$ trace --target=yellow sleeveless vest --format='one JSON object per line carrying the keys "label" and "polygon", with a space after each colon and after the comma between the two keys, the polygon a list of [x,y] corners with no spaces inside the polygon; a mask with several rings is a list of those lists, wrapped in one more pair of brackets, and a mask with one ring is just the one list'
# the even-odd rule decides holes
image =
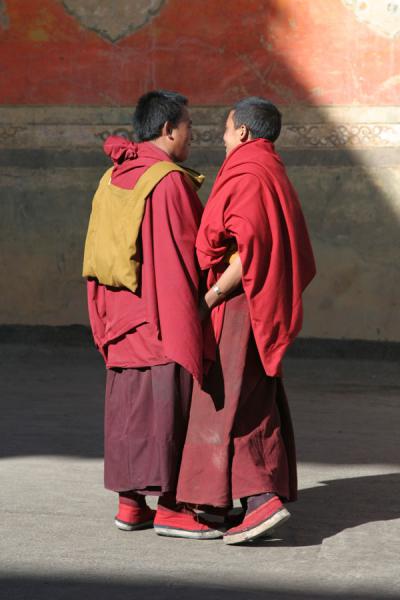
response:
{"label": "yellow sleeveless vest", "polygon": [[181,171],[194,188],[198,188],[204,180],[204,176],[169,161],[160,161],[148,168],[138,180],[135,186],[132,190],[123,189],[113,185],[111,179],[112,168],[106,171],[101,179],[97,190],[94,196],[85,245],[83,265],[83,277],[95,277],[101,284],[119,288],[127,288],[133,292],[137,290],[140,278],[141,258],[141,250],[139,240],[139,235],[147,198],[157,184],[169,173],[173,171]]}

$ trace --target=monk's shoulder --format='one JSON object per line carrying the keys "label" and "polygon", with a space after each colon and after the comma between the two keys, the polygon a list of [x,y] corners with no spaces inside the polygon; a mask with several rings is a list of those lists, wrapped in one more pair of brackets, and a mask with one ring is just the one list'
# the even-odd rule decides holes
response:
{"label": "monk's shoulder", "polygon": [[262,183],[259,177],[254,174],[249,172],[244,173],[236,176],[229,181],[229,194],[233,203],[245,203],[247,199],[253,198],[262,194]]}
{"label": "monk's shoulder", "polygon": [[249,186],[252,188],[257,188],[261,186],[261,179],[257,174],[250,171],[247,171],[242,174],[237,176],[236,181],[236,185],[240,187],[245,187]]}
{"label": "monk's shoulder", "polygon": [[179,196],[183,194],[184,195],[188,194],[187,184],[185,178],[184,173],[176,170],[177,171],[172,171],[167,174],[163,178],[156,187],[156,191],[159,193],[166,193]]}
{"label": "monk's shoulder", "polygon": [[180,171],[170,171],[159,183],[153,191],[153,200],[157,200],[157,204],[165,206],[166,210],[191,211],[201,209],[201,203],[196,193],[186,180],[184,173]]}

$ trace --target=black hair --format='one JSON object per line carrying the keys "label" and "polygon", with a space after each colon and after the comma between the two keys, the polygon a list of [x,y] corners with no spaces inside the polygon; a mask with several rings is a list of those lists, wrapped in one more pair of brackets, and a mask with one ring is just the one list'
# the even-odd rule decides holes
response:
{"label": "black hair", "polygon": [[263,138],[273,142],[278,138],[281,130],[281,123],[282,119],[281,114],[275,105],[268,100],[258,97],[249,97],[241,100],[234,105],[233,110],[233,121],[236,129],[242,125],[246,125],[251,133],[253,138]]}
{"label": "black hair", "polygon": [[133,116],[133,123],[135,139],[140,142],[148,140],[153,140],[161,135],[162,128],[165,122],[169,121],[173,127],[177,126],[183,115],[183,110],[188,102],[187,98],[180,94],[174,92],[162,90],[157,90],[148,92],[139,98]]}

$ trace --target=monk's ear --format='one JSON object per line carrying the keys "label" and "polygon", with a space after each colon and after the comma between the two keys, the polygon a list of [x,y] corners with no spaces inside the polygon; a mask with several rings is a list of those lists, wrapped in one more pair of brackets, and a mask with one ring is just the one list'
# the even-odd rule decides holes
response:
{"label": "monk's ear", "polygon": [[244,124],[243,123],[240,127],[240,142],[244,143],[250,139],[251,135],[249,128]]}
{"label": "monk's ear", "polygon": [[167,121],[163,124],[162,133],[163,136],[167,136],[169,139],[173,139],[173,130],[174,128],[171,122]]}

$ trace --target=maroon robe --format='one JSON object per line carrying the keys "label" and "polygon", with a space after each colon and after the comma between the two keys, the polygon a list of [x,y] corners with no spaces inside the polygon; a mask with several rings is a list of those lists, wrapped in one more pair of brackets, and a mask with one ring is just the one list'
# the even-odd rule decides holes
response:
{"label": "maroon robe", "polygon": [[243,268],[243,288],[214,310],[206,327],[207,333],[206,358],[213,361],[206,375],[202,388],[195,382],[187,436],[183,453],[177,493],[178,499],[190,503],[229,507],[232,500],[266,492],[276,493],[285,500],[295,500],[297,491],[295,446],[290,414],[281,378],[281,361],[286,349],[300,330],[302,317],[301,294],[314,275],[315,265],[305,223],[296,194],[288,179],[283,165],[272,144],[266,140],[258,139],[239,146],[229,154],[218,175],[204,213],[196,244],[200,266],[208,271],[208,284],[212,286],[227,266],[225,256],[232,243],[237,245]]}
{"label": "maroon robe", "polygon": [[281,378],[267,376],[262,366],[252,332],[246,298],[243,292],[227,300],[224,321],[216,358],[205,377],[203,389],[195,382],[193,391],[188,430],[183,452],[177,492],[178,500],[189,503],[222,507],[231,507],[232,500],[266,492],[274,492],[286,500],[296,500],[297,482],[294,438],[289,410]]}
{"label": "maroon robe", "polygon": [[[161,493],[175,490],[181,452],[186,432],[191,391],[191,375],[200,380],[202,376],[202,336],[198,313],[198,285],[199,277],[194,245],[202,209],[199,199],[180,172],[172,172],[163,178],[147,200],[141,230],[142,262],[140,287],[136,293],[123,289],[109,288],[92,279],[87,283],[89,316],[95,342],[103,356],[108,369],[105,411],[105,487],[118,491],[140,490],[144,493]],[[167,154],[150,142],[135,144],[118,137],[112,137],[105,141],[105,151],[114,161],[112,184],[130,190],[145,170],[157,161],[171,160]]]}

